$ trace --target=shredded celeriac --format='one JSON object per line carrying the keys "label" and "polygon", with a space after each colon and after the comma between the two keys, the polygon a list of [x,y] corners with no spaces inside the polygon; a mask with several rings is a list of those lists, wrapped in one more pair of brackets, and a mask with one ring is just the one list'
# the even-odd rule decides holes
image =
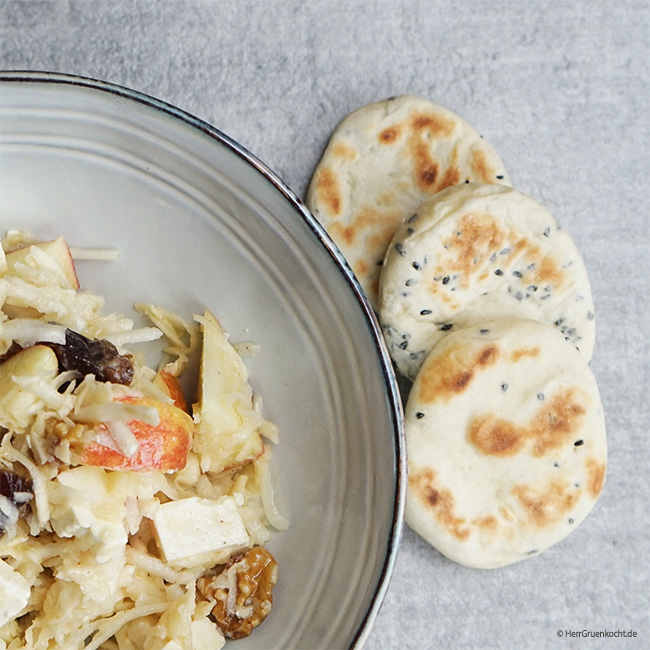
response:
{"label": "shredded celeriac", "polygon": [[[0,473],[19,478],[29,489],[16,489],[9,497],[0,493],[0,560],[15,583],[30,585],[26,603],[0,579],[0,650],[82,650],[192,648],[207,641],[217,649],[225,640],[211,613],[214,603],[197,592],[197,579],[216,575],[234,553],[270,542],[272,529],[283,530],[289,524],[275,505],[269,468],[271,443],[277,443],[277,427],[262,416],[260,398],[251,395],[249,384],[230,387],[233,395],[249,400],[244,429],[234,432],[229,444],[205,441],[206,428],[199,411],[186,413],[175,392],[202,344],[203,315],[188,320],[159,306],[139,302],[134,309],[152,323],[139,327],[124,315],[104,312],[104,298],[79,288],[72,259],[113,260],[118,254],[112,249],[73,249],[69,267],[57,254],[62,245],[44,246],[28,233],[14,229],[4,236],[0,253]],[[247,542],[221,546],[168,563],[153,521],[166,503],[200,499],[215,503],[230,496],[246,529]],[[129,384],[100,381],[96,376],[58,367],[51,350],[66,343],[66,328],[88,339],[109,341],[120,354],[133,360],[133,376]],[[224,471],[215,456],[221,448],[248,447],[250,436],[263,436],[262,453]],[[165,437],[168,425],[193,432],[180,464],[147,467],[179,442]],[[129,347],[164,338],[164,358],[155,370],[144,363],[144,354]],[[219,577],[229,589],[228,604],[234,614],[237,585],[233,565]],[[238,608],[240,616],[250,616],[252,605]],[[116,458],[126,465],[107,465],[106,458]],[[253,349],[252,344],[242,344],[242,353]]]}

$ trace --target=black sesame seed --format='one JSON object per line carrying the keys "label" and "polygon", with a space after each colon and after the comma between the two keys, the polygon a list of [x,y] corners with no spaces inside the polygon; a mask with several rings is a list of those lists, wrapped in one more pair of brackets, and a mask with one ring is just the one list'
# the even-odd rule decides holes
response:
{"label": "black sesame seed", "polygon": [[527,290],[532,292],[536,292],[538,288],[536,285],[531,285],[527,287]]}
{"label": "black sesame seed", "polygon": [[574,519],[573,518],[569,518],[568,521],[569,524],[573,524],[574,523]]}
{"label": "black sesame seed", "polygon": [[587,313],[587,318],[590,320],[594,320],[595,316],[593,312],[589,311]]}
{"label": "black sesame seed", "polygon": [[442,280],[442,284],[445,285],[449,283],[450,279],[450,277],[449,276],[445,276]]}
{"label": "black sesame seed", "polygon": [[545,398],[545,397],[544,393],[541,392],[537,394],[537,398],[539,401],[543,401]]}
{"label": "black sesame seed", "polygon": [[400,256],[404,256],[405,254],[404,248],[403,247],[401,243],[397,242],[394,247],[397,252]]}
{"label": "black sesame seed", "polygon": [[405,286],[407,286],[408,287],[413,285],[415,281],[414,279],[409,279],[405,282]]}
{"label": "black sesame seed", "polygon": [[488,329],[482,328],[484,329],[480,329],[480,334],[482,334],[484,335],[489,333],[489,329]]}
{"label": "black sesame seed", "polygon": [[559,468],[560,466],[560,465],[556,460],[554,463],[554,467]]}
{"label": "black sesame seed", "polygon": [[501,385],[501,389],[503,392],[507,391],[508,387],[508,384],[506,383],[502,383]]}
{"label": "black sesame seed", "polygon": [[528,270],[533,270],[535,268],[535,264],[534,262],[530,264],[527,267]]}
{"label": "black sesame seed", "polygon": [[584,442],[581,438],[580,440],[577,440],[574,444],[574,446],[581,446],[585,443]]}
{"label": "black sesame seed", "polygon": [[520,278],[522,278],[522,273],[518,271],[514,271],[513,274],[513,276]]}
{"label": "black sesame seed", "polygon": [[414,232],[413,228],[409,228],[411,227],[407,228],[407,235],[411,236]]}
{"label": "black sesame seed", "polygon": [[492,262],[496,260],[496,253],[494,253],[490,256],[489,260]]}
{"label": "black sesame seed", "polygon": [[425,414],[421,412],[417,412],[416,414],[416,418],[418,419],[422,419],[423,418]]}
{"label": "black sesame seed", "polygon": [[433,312],[432,311],[428,309],[424,309],[420,311],[420,315],[429,315]]}
{"label": "black sesame seed", "polygon": [[421,270],[422,267],[421,266],[418,262],[413,262],[412,265],[413,268],[417,270]]}
{"label": "black sesame seed", "polygon": [[537,549],[533,549],[529,551],[528,550],[527,555],[533,555],[539,552],[538,551]]}
{"label": "black sesame seed", "polygon": [[419,214],[415,213],[408,218],[407,223],[412,223],[417,220]]}
{"label": "black sesame seed", "polygon": [[523,294],[521,291],[517,291],[514,295],[515,299],[519,301],[522,301],[523,299]]}
{"label": "black sesame seed", "polygon": [[377,262],[377,266],[383,266],[383,260],[381,260]]}
{"label": "black sesame seed", "polygon": [[410,293],[405,291],[403,291],[401,295],[403,296],[401,297],[406,297],[410,296]]}
{"label": "black sesame seed", "polygon": [[403,350],[405,350],[408,346],[408,341],[401,341],[398,347]]}
{"label": "black sesame seed", "polygon": [[441,329],[439,330],[446,331],[450,330],[453,326],[453,324],[449,323],[445,324],[444,324],[439,328]]}
{"label": "black sesame seed", "polygon": [[503,274],[503,271],[500,269],[496,269],[495,271],[495,275],[500,276],[504,275]]}
{"label": "black sesame seed", "polygon": [[549,237],[550,235],[550,227],[548,227],[543,231],[543,235],[546,237]]}
{"label": "black sesame seed", "polygon": [[496,175],[496,177],[498,180],[502,180],[504,179],[504,175]]}
{"label": "black sesame seed", "polygon": [[510,246],[505,248],[500,251],[501,256],[502,255],[505,255],[509,253],[511,250]]}
{"label": "black sesame seed", "polygon": [[470,183],[469,179],[466,179],[465,182],[466,184]]}

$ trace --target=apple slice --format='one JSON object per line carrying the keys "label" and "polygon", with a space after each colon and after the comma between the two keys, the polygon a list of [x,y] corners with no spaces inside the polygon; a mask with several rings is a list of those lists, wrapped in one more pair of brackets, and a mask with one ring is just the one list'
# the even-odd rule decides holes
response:
{"label": "apple slice", "polygon": [[199,402],[193,405],[196,427],[193,448],[199,455],[203,471],[218,472],[250,462],[264,453],[264,444],[259,430],[266,422],[253,405],[253,393],[248,381],[248,370],[240,356],[228,341],[228,337],[218,321],[210,312],[206,311],[203,317],[195,317],[202,326],[203,340],[199,386]]}
{"label": "apple slice", "polygon": [[39,378],[45,381],[52,381],[58,374],[58,360],[51,348],[43,345],[34,345],[18,352],[0,364],[0,426],[12,430],[22,430],[30,424],[38,411],[42,409],[44,403],[35,393],[24,389],[15,383],[13,377]]}
{"label": "apple slice", "polygon": [[115,399],[119,402],[155,408],[159,415],[159,423],[154,425],[138,420],[129,420],[127,425],[138,443],[133,455],[127,456],[119,450],[112,439],[107,424],[102,424],[98,427],[97,440],[87,444],[82,453],[82,460],[84,464],[116,470],[147,471],[155,470],[169,472],[184,469],[192,442],[194,423],[191,417],[181,409],[148,397],[122,396]]}
{"label": "apple slice", "polygon": [[68,284],[65,288],[70,289],[79,289],[79,284],[75,266],[69,247],[63,238],[61,237],[51,241],[32,244],[16,249],[5,254],[6,268],[6,272],[11,275],[14,268],[17,263],[24,263],[28,255],[30,255],[32,246],[34,246],[53,258],[59,267]]}
{"label": "apple slice", "polygon": [[183,392],[182,387],[178,378],[165,368],[162,368],[156,375],[154,378],[153,383],[172,399],[176,407],[181,409],[186,412],[189,412],[188,405]]}

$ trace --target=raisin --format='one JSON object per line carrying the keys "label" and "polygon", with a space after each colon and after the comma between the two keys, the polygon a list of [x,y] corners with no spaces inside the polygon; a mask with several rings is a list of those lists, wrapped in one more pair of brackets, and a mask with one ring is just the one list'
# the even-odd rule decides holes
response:
{"label": "raisin", "polygon": [[61,369],[77,371],[82,377],[92,373],[99,382],[108,382],[129,385],[133,378],[134,370],[132,357],[119,354],[114,345],[105,339],[90,339],[67,328],[65,345],[55,344],[49,344],[57,356]]}

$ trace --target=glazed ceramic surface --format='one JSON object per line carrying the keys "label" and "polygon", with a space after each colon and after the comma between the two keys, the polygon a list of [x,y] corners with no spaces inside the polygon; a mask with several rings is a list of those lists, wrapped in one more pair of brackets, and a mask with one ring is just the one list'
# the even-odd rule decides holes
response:
{"label": "glazed ceramic surface", "polygon": [[219,131],[180,110],[127,89],[85,79],[42,73],[5,73],[0,76],[0,230],[27,229],[40,238],[63,236],[73,246],[119,249],[115,262],[79,261],[78,270],[82,287],[106,296],[107,310],[125,313],[140,321],[131,306],[135,300],[158,303],[188,317],[210,308],[236,342],[251,341],[261,346],[258,354],[246,359],[254,388],[262,398],[264,414],[279,425],[281,441],[274,451],[273,468],[279,504],[291,521],[290,529],[276,535],[270,546],[280,565],[273,615],[249,638],[236,643],[238,648],[339,648],[361,645],[381,603],[395,559],[402,523],[405,470],[401,413],[396,385],[374,316],[336,248],[291,191],[256,158]]}

